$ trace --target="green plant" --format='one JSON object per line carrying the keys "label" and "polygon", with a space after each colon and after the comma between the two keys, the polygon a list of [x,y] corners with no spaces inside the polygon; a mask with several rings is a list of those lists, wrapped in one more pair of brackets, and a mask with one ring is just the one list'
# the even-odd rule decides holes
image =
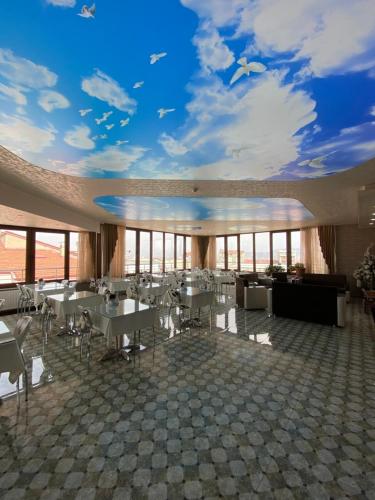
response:
{"label": "green plant", "polygon": [[294,269],[305,269],[305,267],[304,263],[295,263],[294,265]]}
{"label": "green plant", "polygon": [[285,272],[285,268],[283,266],[279,265],[270,265],[266,267],[265,272],[267,275],[271,275],[274,272]]}
{"label": "green plant", "polygon": [[293,265],[289,265],[287,269],[288,271],[288,273],[292,273],[295,272],[295,266]]}

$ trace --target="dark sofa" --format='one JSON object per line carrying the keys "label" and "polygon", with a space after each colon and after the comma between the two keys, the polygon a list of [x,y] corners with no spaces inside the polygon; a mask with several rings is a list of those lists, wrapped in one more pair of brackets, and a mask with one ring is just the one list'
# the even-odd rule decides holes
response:
{"label": "dark sofa", "polygon": [[338,320],[337,301],[338,291],[337,287],[305,284],[292,284],[275,281],[272,288],[272,306],[274,315],[284,317],[310,322],[314,322],[329,325],[336,325]]}
{"label": "dark sofa", "polygon": [[329,286],[333,286],[337,288],[340,293],[345,293],[347,289],[347,279],[346,275],[340,274],[320,274],[306,273],[303,275],[302,282],[304,284],[314,285]]}

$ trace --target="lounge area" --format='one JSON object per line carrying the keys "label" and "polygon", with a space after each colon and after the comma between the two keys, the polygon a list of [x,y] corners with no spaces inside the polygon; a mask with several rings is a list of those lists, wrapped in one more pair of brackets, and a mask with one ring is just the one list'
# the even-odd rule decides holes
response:
{"label": "lounge area", "polygon": [[374,66],[375,1],[237,0],[99,1],[85,4],[80,0],[3,0],[0,19],[0,312],[0,500],[178,500],[182,499],[303,500],[375,499],[375,217]]}

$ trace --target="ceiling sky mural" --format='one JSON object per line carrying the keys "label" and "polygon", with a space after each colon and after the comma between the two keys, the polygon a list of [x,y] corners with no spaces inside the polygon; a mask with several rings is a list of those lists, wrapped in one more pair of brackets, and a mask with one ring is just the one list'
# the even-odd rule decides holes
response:
{"label": "ceiling sky mural", "polygon": [[375,1],[371,0],[141,0],[134,1],[97,0],[95,5],[76,0],[2,0],[0,20],[0,144],[38,166],[66,174],[97,178],[260,180],[298,180],[326,176],[351,168],[375,156]]}
{"label": "ceiling sky mural", "polygon": [[289,198],[225,198],[225,204],[222,197],[149,197],[127,196],[101,196],[94,200],[96,204],[119,218],[129,220],[166,220],[203,221],[207,220],[218,221],[261,221],[267,219],[278,221],[300,221],[312,219],[313,215],[297,200]]}

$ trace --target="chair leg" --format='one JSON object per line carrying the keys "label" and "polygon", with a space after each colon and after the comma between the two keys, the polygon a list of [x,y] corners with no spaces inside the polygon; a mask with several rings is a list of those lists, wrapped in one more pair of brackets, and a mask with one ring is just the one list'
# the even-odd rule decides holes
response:
{"label": "chair leg", "polygon": [[25,368],[24,372],[24,376],[25,392],[25,401],[28,401],[28,374],[26,368]]}

